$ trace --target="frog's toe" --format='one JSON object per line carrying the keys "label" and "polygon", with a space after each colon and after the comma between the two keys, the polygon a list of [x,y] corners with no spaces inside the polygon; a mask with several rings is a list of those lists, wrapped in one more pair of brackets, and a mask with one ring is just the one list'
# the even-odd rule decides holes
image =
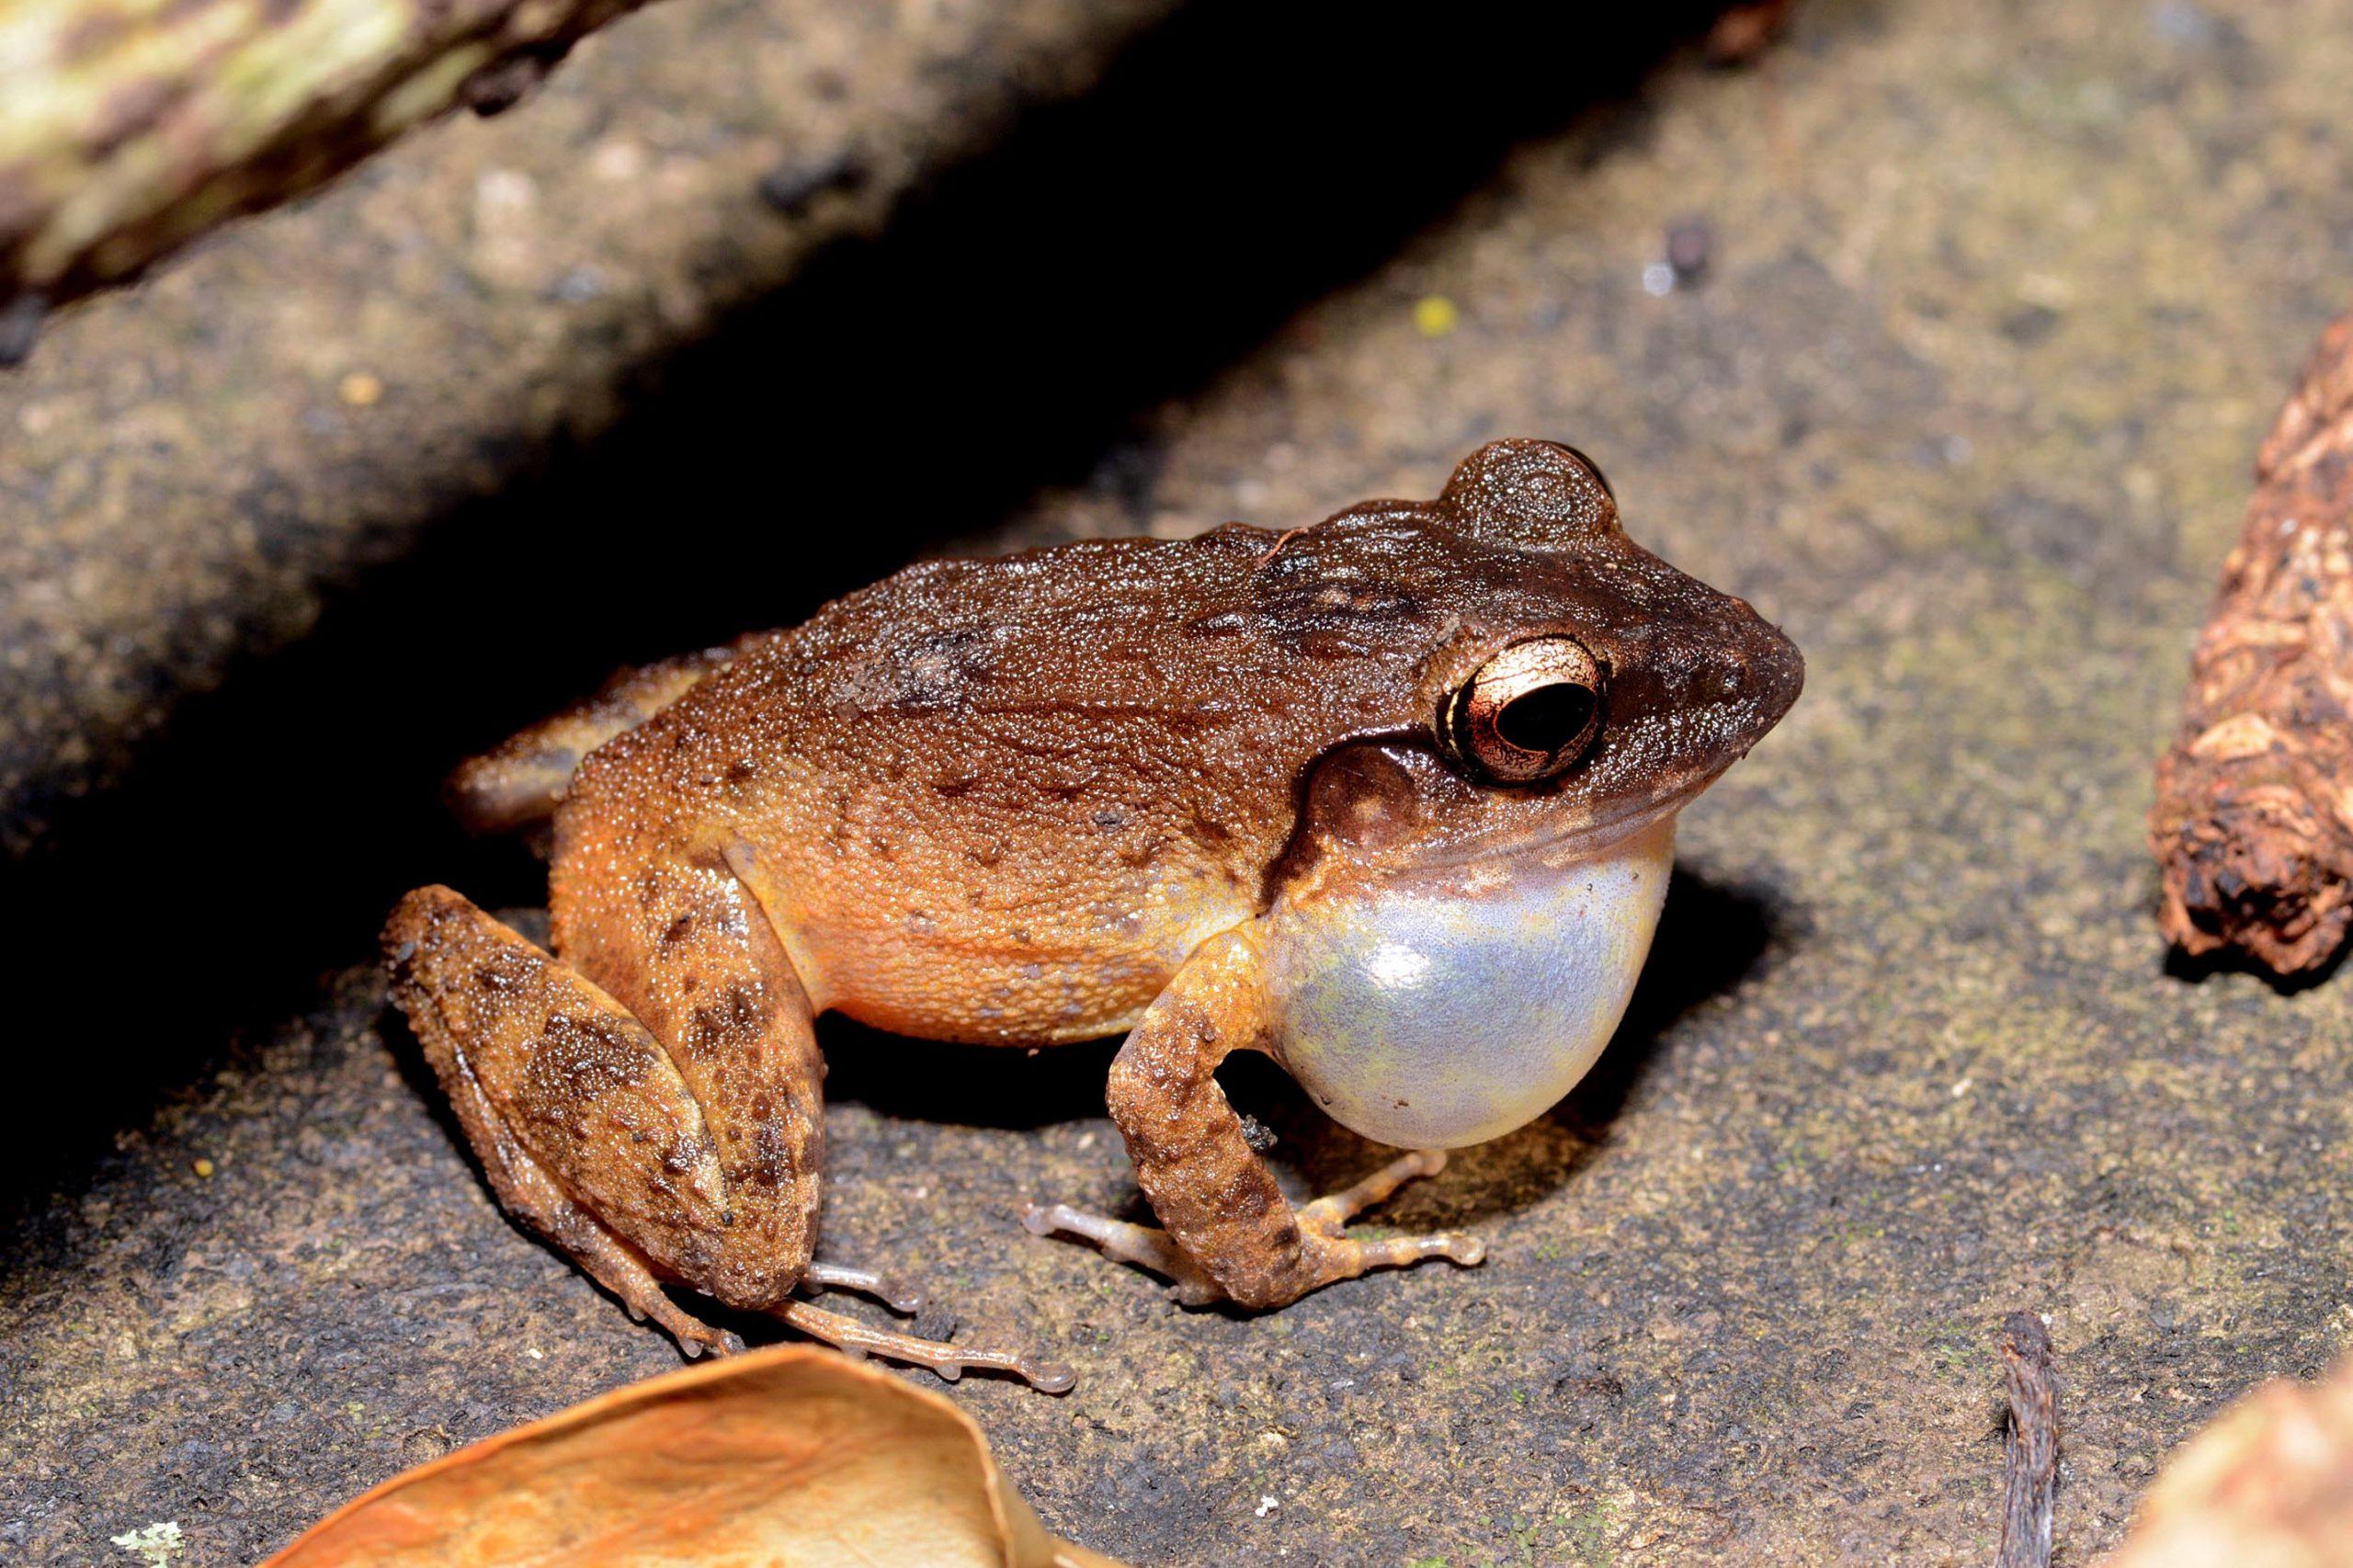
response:
{"label": "frog's toe", "polygon": [[970,1369],[985,1369],[1008,1373],[1048,1393],[1063,1393],[1074,1385],[1076,1374],[1063,1365],[1017,1352],[978,1349],[878,1328],[801,1301],[791,1301],[776,1310],[779,1317],[792,1326],[856,1358],[870,1355],[928,1368],[946,1381],[957,1381]]}
{"label": "frog's toe", "polygon": [[1094,1243],[1106,1256],[1160,1274],[1172,1281],[1167,1293],[1187,1306],[1204,1306],[1224,1299],[1226,1294],[1165,1231],[1081,1210],[1062,1203],[1027,1206],[1022,1218],[1025,1229],[1040,1237],[1060,1233],[1078,1236]]}
{"label": "frog's toe", "polygon": [[898,1314],[912,1316],[923,1312],[926,1304],[926,1293],[892,1277],[870,1270],[813,1261],[805,1268],[799,1283],[809,1288],[856,1291],[881,1301]]}
{"label": "frog's toe", "polygon": [[1328,1283],[1381,1268],[1406,1267],[1439,1257],[1461,1267],[1476,1267],[1485,1260],[1483,1241],[1458,1230],[1400,1237],[1357,1239],[1345,1235],[1343,1226],[1365,1210],[1387,1199],[1407,1182],[1440,1173],[1447,1164],[1447,1154],[1438,1149],[1407,1153],[1346,1188],[1309,1202],[1300,1211],[1302,1227],[1318,1239],[1317,1283]]}
{"label": "frog's toe", "polygon": [[[683,1355],[690,1360],[708,1356],[720,1358],[742,1350],[742,1343],[726,1331],[713,1326],[680,1310],[655,1288],[658,1301],[645,1302],[647,1315],[673,1336]],[[639,1302],[626,1301],[635,1316]]]}
{"label": "frog's toe", "polygon": [[1422,1235],[1364,1240],[1343,1238],[1339,1244],[1350,1250],[1360,1266],[1352,1272],[1359,1273],[1381,1267],[1405,1267],[1440,1257],[1461,1267],[1475,1267],[1484,1262],[1484,1245],[1479,1239],[1458,1231]]}
{"label": "frog's toe", "polygon": [[1336,1227],[1389,1197],[1410,1181],[1438,1175],[1445,1169],[1449,1158],[1442,1149],[1411,1151],[1378,1169],[1349,1187],[1310,1202],[1302,1210],[1302,1219],[1317,1228]]}

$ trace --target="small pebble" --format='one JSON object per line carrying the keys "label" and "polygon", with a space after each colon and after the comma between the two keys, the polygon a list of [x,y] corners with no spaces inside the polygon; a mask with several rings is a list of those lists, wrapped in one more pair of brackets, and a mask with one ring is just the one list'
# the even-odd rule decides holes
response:
{"label": "small pebble", "polygon": [[1666,238],[1666,258],[1678,281],[1687,284],[1696,280],[1707,268],[1712,246],[1711,230],[1703,219],[1693,217],[1678,222],[1669,228]]}
{"label": "small pebble", "polygon": [[39,293],[28,293],[0,308],[0,369],[12,368],[24,362],[32,350],[49,310],[47,299]]}
{"label": "small pebble", "polygon": [[607,290],[606,279],[600,269],[593,266],[585,265],[569,268],[556,278],[550,291],[554,300],[568,303],[585,303],[600,298]]}
{"label": "small pebble", "polygon": [[829,157],[802,160],[788,160],[771,168],[758,180],[757,194],[764,204],[780,215],[796,218],[807,210],[819,197],[831,190],[852,190],[864,182],[867,171],[861,159],[847,148]]}
{"label": "small pebble", "polygon": [[599,179],[615,182],[633,181],[644,172],[645,153],[638,143],[617,138],[600,144],[590,158],[590,168]]}
{"label": "small pebble", "polygon": [[194,1174],[200,1178],[210,1178],[215,1173],[216,1168],[214,1163],[208,1158],[199,1157],[193,1161],[192,1167]]}
{"label": "small pebble", "polygon": [[1431,295],[1418,300],[1413,307],[1413,319],[1415,329],[1423,336],[1434,339],[1449,335],[1459,324],[1461,315],[1453,301],[1442,296]]}

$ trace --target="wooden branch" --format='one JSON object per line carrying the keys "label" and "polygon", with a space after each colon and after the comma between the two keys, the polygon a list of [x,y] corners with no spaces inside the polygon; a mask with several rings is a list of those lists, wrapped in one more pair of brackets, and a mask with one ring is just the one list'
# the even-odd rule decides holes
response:
{"label": "wooden branch", "polygon": [[488,114],[512,104],[584,35],[633,6],[638,0],[0,0],[0,360],[26,347],[40,309],[132,276],[157,257],[233,215],[274,205],[311,188],[408,130],[462,104]]}
{"label": "wooden branch", "polygon": [[2193,956],[2234,947],[2282,975],[2315,971],[2329,962],[2353,927],[2353,315],[2331,326],[2257,458],[2257,486],[2196,654],[2178,740],[2160,764],[2149,833],[2164,873],[2163,926],[2167,937]]}

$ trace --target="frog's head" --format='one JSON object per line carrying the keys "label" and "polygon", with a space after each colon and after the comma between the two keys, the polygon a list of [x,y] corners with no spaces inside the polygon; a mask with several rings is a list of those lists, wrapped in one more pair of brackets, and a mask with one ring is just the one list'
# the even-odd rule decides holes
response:
{"label": "frog's head", "polygon": [[1408,1146],[1455,1146],[1495,1137],[1540,1114],[1584,1074],[1617,1025],[1648,949],[1668,879],[1674,815],[1774,726],[1799,696],[1803,665],[1795,646],[1744,603],[1676,571],[1627,539],[1599,469],[1570,447],[1518,439],[1491,444],[1462,463],[1437,503],[1370,505],[1331,519],[1328,562],[1369,551],[1386,580],[1413,584],[1415,624],[1427,629],[1407,710],[1325,750],[1304,778],[1301,818],[1267,927],[1284,1063],[1340,1119],[1369,1137]]}

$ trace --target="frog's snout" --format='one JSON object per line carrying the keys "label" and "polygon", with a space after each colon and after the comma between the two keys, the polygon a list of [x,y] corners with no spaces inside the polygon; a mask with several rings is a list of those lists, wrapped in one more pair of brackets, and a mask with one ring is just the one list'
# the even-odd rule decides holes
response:
{"label": "frog's snout", "polygon": [[1774,726],[1792,708],[1802,691],[1805,676],[1804,658],[1795,643],[1778,627],[1749,609],[1755,629],[1740,646],[1746,671],[1745,684],[1751,692],[1757,714],[1756,734],[1760,735]]}
{"label": "frog's snout", "polygon": [[1646,719],[1672,713],[1680,721],[1679,744],[1688,774],[1708,779],[1745,754],[1788,714],[1803,690],[1804,659],[1793,641],[1744,601],[1721,595],[1704,638],[1678,630],[1682,655],[1659,660],[1663,680],[1636,696]]}

